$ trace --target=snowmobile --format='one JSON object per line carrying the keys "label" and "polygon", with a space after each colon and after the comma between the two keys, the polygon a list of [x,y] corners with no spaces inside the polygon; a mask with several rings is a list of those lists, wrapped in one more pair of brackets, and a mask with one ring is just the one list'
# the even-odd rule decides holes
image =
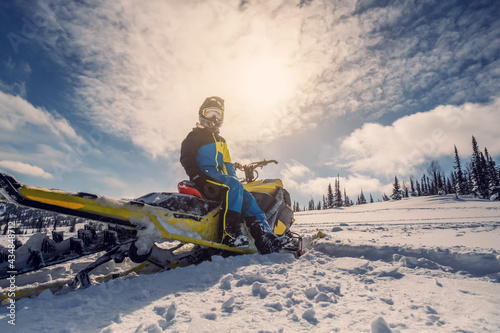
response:
{"label": "snowmobile", "polygon": [[[139,274],[148,273],[196,264],[209,260],[215,255],[224,256],[257,253],[254,241],[244,225],[243,231],[250,241],[249,248],[236,248],[221,244],[221,197],[208,199],[203,197],[191,181],[181,181],[178,185],[178,193],[160,192],[150,193],[134,200],[117,200],[102,196],[83,192],[76,193],[24,185],[10,175],[0,172],[0,198],[18,205],[86,219],[94,222],[77,231],[76,236],[64,239],[62,232],[52,231],[52,239],[44,233],[34,234],[24,245],[20,245],[16,237],[14,228],[7,228],[8,248],[0,248],[0,280],[38,270],[42,268],[104,251],[103,255],[68,280],[46,286],[52,290],[68,285],[73,289],[89,286],[94,283],[126,275],[132,272]],[[299,257],[302,253],[302,238],[290,230],[294,220],[289,193],[283,187],[280,179],[257,180],[255,168],[278,162],[265,160],[244,166],[235,163],[236,168],[245,171],[244,187],[255,197],[259,206],[266,214],[270,226],[277,235],[286,235],[292,240],[279,252],[290,252]],[[90,276],[91,271],[112,260],[116,263],[121,263],[127,258],[139,265],[123,272],[95,278]],[[16,297],[26,297],[41,292],[45,286],[39,286],[36,291],[18,289]],[[108,227],[102,230],[103,225]]]}

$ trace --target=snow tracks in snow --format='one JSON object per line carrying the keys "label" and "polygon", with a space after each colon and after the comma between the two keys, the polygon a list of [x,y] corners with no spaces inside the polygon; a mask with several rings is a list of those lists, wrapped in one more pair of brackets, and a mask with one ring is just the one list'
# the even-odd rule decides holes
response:
{"label": "snow tracks in snow", "polygon": [[469,274],[473,276],[484,276],[490,278],[496,282],[500,282],[500,255],[493,253],[471,252],[456,252],[452,249],[430,248],[414,248],[399,246],[354,245],[331,243],[327,241],[319,241],[314,247],[314,249],[334,257],[344,257],[363,258],[372,261],[381,260],[387,262],[395,262],[405,267],[412,268],[440,269],[444,271],[453,272],[461,274]]}

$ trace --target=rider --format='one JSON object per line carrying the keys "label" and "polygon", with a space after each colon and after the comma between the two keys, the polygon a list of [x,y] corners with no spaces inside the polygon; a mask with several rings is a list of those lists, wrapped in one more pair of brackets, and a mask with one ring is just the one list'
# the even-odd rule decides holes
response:
{"label": "rider", "polygon": [[227,245],[238,247],[248,247],[249,243],[248,238],[242,234],[241,225],[244,221],[249,229],[252,236],[255,240],[255,245],[260,253],[269,253],[279,251],[289,240],[287,236],[277,236],[271,229],[267,221],[265,213],[259,208],[254,198],[243,186],[238,179],[228,151],[225,139],[219,135],[219,129],[223,122],[224,116],[224,100],[216,96],[206,98],[199,110],[199,122],[187,136],[182,143],[180,161],[190,179],[206,198],[215,198],[218,193],[225,193],[223,200],[223,235],[222,242]]}

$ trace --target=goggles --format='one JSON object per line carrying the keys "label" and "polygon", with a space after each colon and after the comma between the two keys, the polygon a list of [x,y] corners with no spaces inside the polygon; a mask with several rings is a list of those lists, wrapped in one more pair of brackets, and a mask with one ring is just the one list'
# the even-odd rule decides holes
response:
{"label": "goggles", "polygon": [[224,112],[221,109],[212,107],[207,107],[209,108],[205,108],[202,110],[202,114],[205,118],[209,119],[215,116],[216,119],[218,120],[222,120],[224,116]]}

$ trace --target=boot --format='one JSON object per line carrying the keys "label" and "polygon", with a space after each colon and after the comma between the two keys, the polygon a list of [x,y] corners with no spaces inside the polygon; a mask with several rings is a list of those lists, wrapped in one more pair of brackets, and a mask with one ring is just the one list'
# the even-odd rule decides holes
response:
{"label": "boot", "polygon": [[271,247],[272,252],[279,252],[284,246],[290,242],[290,238],[288,236],[284,235],[278,236],[280,235],[272,234],[272,243],[272,249]]}
{"label": "boot", "polygon": [[279,250],[290,241],[288,236],[279,236],[273,233],[260,221],[254,216],[245,218],[245,221],[250,231],[251,236],[255,239],[255,244],[260,254],[267,254],[280,251]]}
{"label": "boot", "polygon": [[249,247],[249,241],[247,237],[243,235],[241,231],[241,227],[243,220],[240,213],[234,211],[228,210],[226,214],[225,221],[223,227],[223,234],[222,243],[229,246],[241,248]]}

